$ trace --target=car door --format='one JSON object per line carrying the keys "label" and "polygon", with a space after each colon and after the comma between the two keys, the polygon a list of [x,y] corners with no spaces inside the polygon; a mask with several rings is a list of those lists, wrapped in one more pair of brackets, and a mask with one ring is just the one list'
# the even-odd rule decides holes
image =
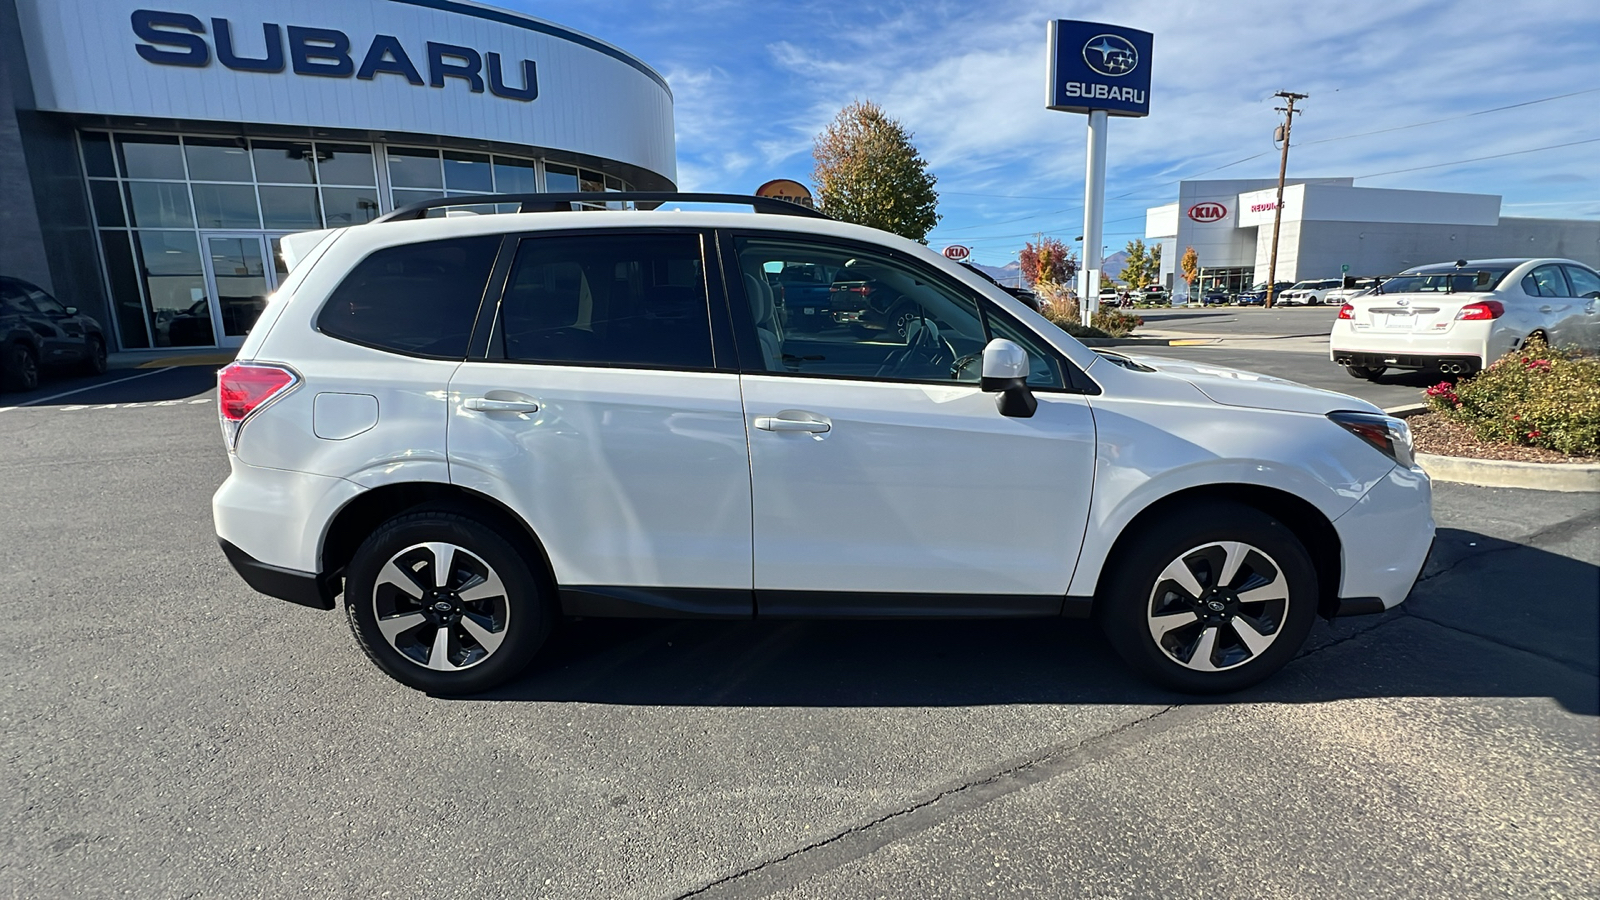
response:
{"label": "car door", "polygon": [[568,612],[648,613],[652,608],[716,615],[751,615],[750,478],[739,382],[731,345],[714,350],[710,312],[713,296],[726,332],[726,302],[708,283],[702,235],[694,231],[551,231],[510,237],[502,250],[500,303],[485,353],[462,364],[451,382],[448,448],[451,482],[501,500],[528,524],[543,544]]}
{"label": "car door", "polygon": [[1522,282],[1523,292],[1529,295],[1529,301],[1538,329],[1543,330],[1554,347],[1574,342],[1576,336],[1572,332],[1578,327],[1579,321],[1573,314],[1578,305],[1572,301],[1570,288],[1559,264],[1545,264],[1532,269]]}
{"label": "car door", "polygon": [[54,363],[76,362],[84,358],[86,349],[85,338],[82,318],[68,312],[67,308],[41,289],[29,286],[26,291],[28,298],[39,314],[40,330],[43,335],[46,361]]}
{"label": "car door", "polygon": [[1575,309],[1575,316],[1580,323],[1576,331],[1575,343],[1590,353],[1600,352],[1600,274],[1579,265],[1565,265],[1564,268],[1573,296],[1580,305]]}
{"label": "car door", "polygon": [[[1086,399],[1072,390],[1068,364],[972,290],[919,261],[873,247],[785,233],[751,232],[724,236],[725,269],[740,351],[752,484],[756,602],[760,615],[1030,615],[1059,613],[1081,544],[1093,479],[1094,425]],[[903,337],[897,328],[870,329],[845,324],[800,336],[782,329],[760,273],[806,263],[840,269],[839,279],[868,280],[913,302],[915,315]],[[1029,352],[1038,410],[1031,418],[1007,418],[978,384],[980,351],[996,335],[1018,340]]]}

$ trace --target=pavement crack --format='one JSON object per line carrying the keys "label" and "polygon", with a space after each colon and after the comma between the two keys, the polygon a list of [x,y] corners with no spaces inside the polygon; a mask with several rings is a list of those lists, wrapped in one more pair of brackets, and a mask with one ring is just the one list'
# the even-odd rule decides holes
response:
{"label": "pavement crack", "polygon": [[1436,626],[1455,633],[1479,639],[1502,648],[1530,655],[1547,662],[1553,663],[1589,677],[1600,675],[1596,670],[1584,667],[1571,661],[1550,655],[1535,648],[1505,641],[1483,633],[1464,628],[1407,609],[1403,611],[1407,617]]}
{"label": "pavement crack", "polygon": [[1214,706],[1197,704],[1171,704],[1103,733],[979,775],[908,806],[901,808],[675,896],[675,900],[761,897],[866,856],[894,842],[929,829],[971,809],[1113,755],[1126,748],[1211,711]]}

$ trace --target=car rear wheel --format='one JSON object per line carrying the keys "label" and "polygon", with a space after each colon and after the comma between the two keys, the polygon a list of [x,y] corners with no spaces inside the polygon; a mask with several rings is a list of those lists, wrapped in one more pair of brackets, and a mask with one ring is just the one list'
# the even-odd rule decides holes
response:
{"label": "car rear wheel", "polygon": [[1313,623],[1319,594],[1315,569],[1302,544],[1285,525],[1257,509],[1236,504],[1217,503],[1194,506],[1177,512],[1137,539],[1109,574],[1108,588],[1097,603],[1097,619],[1118,653],[1141,675],[1165,687],[1189,693],[1219,693],[1243,689],[1271,675],[1295,656]]}
{"label": "car rear wheel", "polygon": [[399,682],[435,695],[477,694],[506,683],[523,671],[549,634],[555,603],[524,561],[524,555],[494,531],[464,515],[439,511],[412,513],[392,519],[370,536],[355,553],[347,569],[345,600],[349,625],[363,651],[380,669]]}
{"label": "car rear wheel", "polygon": [[6,349],[0,363],[0,375],[6,389],[11,391],[22,392],[36,390],[39,384],[39,374],[38,361],[32,349],[21,343],[15,343]]}
{"label": "car rear wheel", "polygon": [[1370,380],[1375,380],[1383,375],[1387,371],[1386,367],[1380,366],[1371,366],[1350,365],[1346,366],[1347,371],[1352,377]]}
{"label": "car rear wheel", "polygon": [[107,350],[104,340],[100,337],[91,335],[88,339],[85,356],[82,365],[83,369],[89,374],[94,375],[103,374],[107,369]]}

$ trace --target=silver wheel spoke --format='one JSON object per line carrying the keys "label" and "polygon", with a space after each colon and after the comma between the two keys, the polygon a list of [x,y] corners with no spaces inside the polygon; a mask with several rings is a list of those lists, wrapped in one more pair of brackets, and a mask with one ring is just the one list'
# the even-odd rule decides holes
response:
{"label": "silver wheel spoke", "polygon": [[1287,582],[1280,571],[1271,583],[1239,593],[1238,596],[1241,603],[1252,603],[1257,602],[1288,599],[1288,587]]}
{"label": "silver wheel spoke", "polygon": [[391,559],[380,572],[376,580],[376,586],[387,584],[392,584],[403,593],[415,600],[420,600],[425,589],[409,571],[401,568]]}
{"label": "silver wheel spoke", "polygon": [[449,588],[449,581],[457,548],[451,544],[443,542],[429,542],[424,545],[432,554],[434,561],[433,566],[434,570],[435,588]]}
{"label": "silver wheel spoke", "polygon": [[1217,667],[1212,663],[1211,659],[1216,643],[1219,632],[1218,627],[1209,627],[1203,631],[1194,652],[1186,664],[1191,668],[1203,671],[1217,671]]}
{"label": "silver wheel spoke", "polygon": [[437,629],[428,659],[427,667],[432,670],[441,671],[451,671],[456,668],[449,660],[449,627],[442,626]]}
{"label": "silver wheel spoke", "polygon": [[465,612],[459,621],[462,626],[483,648],[486,654],[493,654],[506,636],[504,630],[496,631],[489,630],[489,623],[487,619],[474,613]]}
{"label": "silver wheel spoke", "polygon": [[506,592],[504,585],[494,572],[490,571],[484,580],[459,592],[460,599],[470,602],[475,602],[485,599],[505,596]]}
{"label": "silver wheel spoke", "polygon": [[1193,611],[1185,610],[1174,614],[1152,616],[1149,621],[1152,635],[1158,642],[1171,630],[1191,624],[1198,621],[1198,616]]}
{"label": "silver wheel spoke", "polygon": [[1225,556],[1221,572],[1215,584],[1224,587],[1231,587],[1234,579],[1242,565],[1248,552],[1245,546],[1238,542],[1223,542],[1219,545],[1224,549]]}
{"label": "silver wheel spoke", "polygon": [[1235,616],[1230,623],[1242,642],[1250,651],[1253,656],[1258,655],[1266,650],[1272,643],[1275,635],[1265,635],[1256,630],[1252,623],[1242,616]]}
{"label": "silver wheel spoke", "polygon": [[395,644],[399,635],[423,623],[426,619],[421,612],[412,612],[384,618],[379,618],[377,623],[380,631],[391,645]]}
{"label": "silver wheel spoke", "polygon": [[1191,599],[1199,599],[1205,592],[1183,559],[1178,559],[1169,564],[1159,575],[1158,581],[1171,581],[1176,583],[1184,590],[1189,593]]}

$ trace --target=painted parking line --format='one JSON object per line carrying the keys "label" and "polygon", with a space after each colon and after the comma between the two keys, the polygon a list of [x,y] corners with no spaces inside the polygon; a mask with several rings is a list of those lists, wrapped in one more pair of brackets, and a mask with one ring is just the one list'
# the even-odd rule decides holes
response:
{"label": "painted parking line", "polygon": [[106,382],[101,382],[91,385],[32,400],[12,406],[0,407],[0,413],[45,403],[61,398],[122,383],[172,370],[177,366],[169,366],[164,368],[151,370]]}
{"label": "painted parking line", "polygon": [[69,412],[164,407],[205,404],[215,404],[216,400],[212,397],[201,397],[199,398],[156,401],[147,401],[120,403],[73,405],[60,407],[57,412]]}

